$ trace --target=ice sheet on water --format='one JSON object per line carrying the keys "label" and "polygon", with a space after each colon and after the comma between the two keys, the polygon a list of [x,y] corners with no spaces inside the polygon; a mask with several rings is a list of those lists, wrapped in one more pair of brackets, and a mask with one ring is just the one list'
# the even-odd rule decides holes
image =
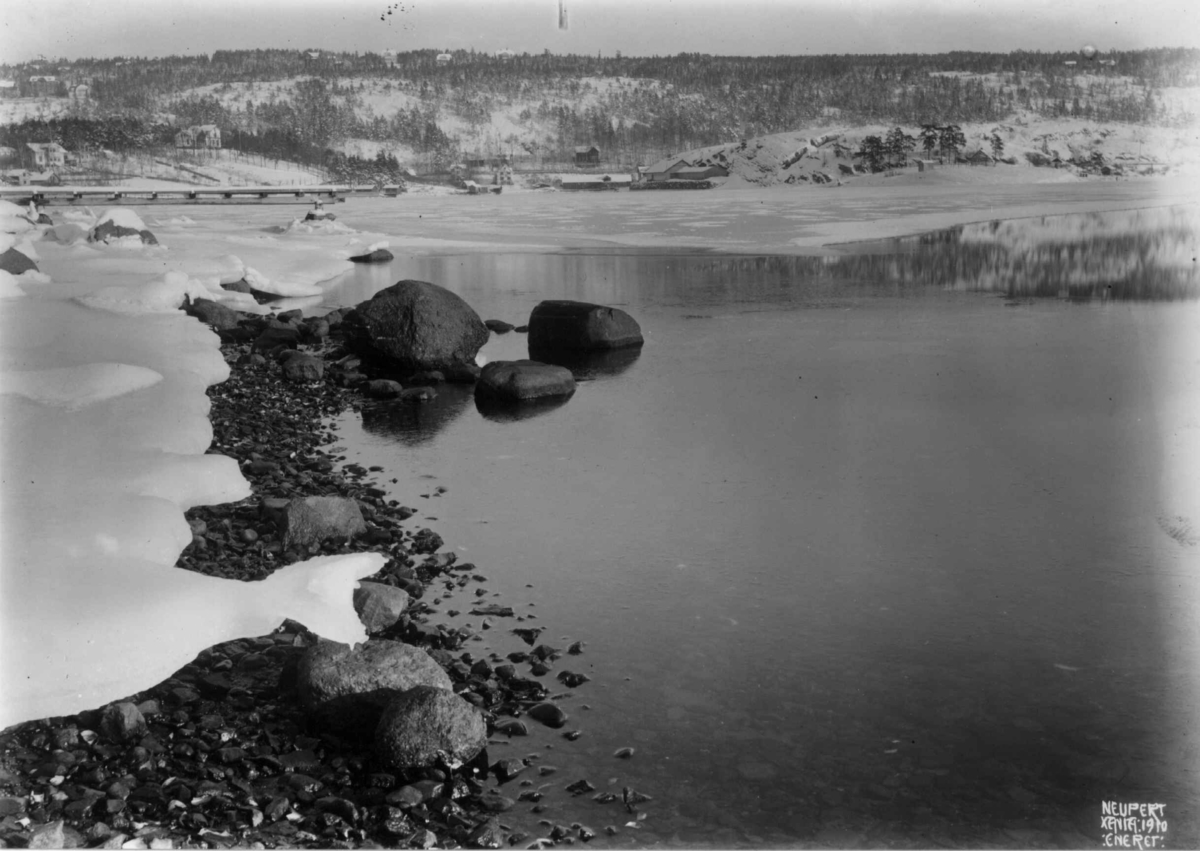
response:
{"label": "ice sheet on water", "polygon": [[[22,720],[89,709],[151,686],[215,642],[267,632],[288,616],[333,639],[352,642],[366,637],[351,604],[356,580],[379,570],[384,558],[373,554],[317,560],[289,566],[263,582],[249,584],[207,577],[172,566],[192,535],[182,513],[189,506],[243,499],[251,492],[234,459],[206,452],[213,439],[205,387],[229,377],[215,333],[177,309],[185,295],[221,294],[220,285],[243,267],[218,235],[194,227],[171,248],[149,252],[111,251],[108,246],[41,241],[42,268],[52,274],[32,297],[0,299],[0,468],[5,472],[0,513],[0,727]],[[333,244],[314,248],[275,245],[278,259],[263,251],[265,265],[284,269],[305,264],[304,255],[340,264]],[[26,281],[0,272],[0,293],[26,288]],[[95,219],[75,212],[73,226],[90,225]]]}

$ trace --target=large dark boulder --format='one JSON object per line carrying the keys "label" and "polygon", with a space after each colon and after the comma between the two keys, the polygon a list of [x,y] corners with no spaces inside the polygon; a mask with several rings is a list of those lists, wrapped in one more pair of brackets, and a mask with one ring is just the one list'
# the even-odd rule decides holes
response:
{"label": "large dark boulder", "polygon": [[439,691],[452,689],[452,682],[444,670],[421,648],[399,642],[382,640],[369,642],[355,648],[335,642],[321,641],[302,657],[297,672],[297,688],[300,704],[319,725],[369,735],[374,732],[384,708],[403,692],[418,686],[431,687]]}
{"label": "large dark boulder", "polygon": [[184,312],[219,331],[237,328],[241,315],[236,311],[214,300],[199,298],[186,304],[183,308]]}
{"label": "large dark boulder", "polygon": [[10,248],[0,254],[0,269],[13,275],[18,276],[29,270],[38,271],[36,263],[26,255],[15,248]]}
{"label": "large dark boulder", "polygon": [[456,768],[476,757],[487,744],[486,724],[480,711],[450,690],[420,685],[405,692],[394,699],[382,713],[375,735],[375,757],[384,768],[404,770],[429,767],[443,762],[451,768]]}
{"label": "large dark boulder", "polygon": [[603,350],[642,345],[644,341],[639,325],[630,315],[620,309],[587,303],[564,300],[547,300],[537,305],[531,313],[529,324],[529,349]]}
{"label": "large dark boulder", "polygon": [[367,528],[358,502],[351,498],[328,496],[313,496],[289,500],[281,520],[284,547],[303,546],[321,542],[330,538],[352,538],[361,535]]}
{"label": "large dark boulder", "polygon": [[505,403],[515,403],[549,397],[568,396],[576,390],[576,384],[571,371],[565,367],[546,364],[528,360],[515,361],[498,361],[486,364],[483,368],[475,388],[476,396],[485,401]]}
{"label": "large dark boulder", "polygon": [[342,328],[348,345],[363,356],[373,358],[402,373],[451,368],[465,364],[472,364],[478,351],[488,340],[489,332],[476,312],[454,293],[433,284],[414,280],[404,280],[377,293],[371,300],[361,303],[343,319]]}

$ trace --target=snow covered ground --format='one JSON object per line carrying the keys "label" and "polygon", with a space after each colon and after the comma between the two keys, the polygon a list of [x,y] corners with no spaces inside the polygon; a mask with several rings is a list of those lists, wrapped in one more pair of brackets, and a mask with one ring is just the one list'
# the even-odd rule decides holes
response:
{"label": "snow covered ground", "polygon": [[0,584],[0,727],[31,718],[68,714],[129,694],[160,680],[215,642],[268,632],[293,612],[323,623],[311,627],[327,637],[351,642],[366,637],[350,602],[356,580],[379,570],[383,558],[373,555],[317,560],[250,586],[172,568],[192,535],[182,513],[187,507],[248,497],[250,488],[233,460],[205,453],[212,439],[205,388],[229,376],[214,333],[178,309],[185,295],[225,299],[242,308],[247,297],[223,291],[219,284],[250,276],[258,286],[299,297],[321,292],[316,283],[351,266],[345,258],[365,245],[345,229],[294,221],[269,234],[245,234],[234,220],[223,229],[198,227],[187,216],[147,217],[161,245],[144,245],[135,237],[104,244],[83,237],[100,219],[140,230],[142,218],[127,208],[96,216],[85,210],[55,210],[56,227],[33,226],[12,203],[0,202],[0,223],[4,244],[39,258],[44,273],[0,274],[0,406],[4,438],[0,456],[4,473]]}

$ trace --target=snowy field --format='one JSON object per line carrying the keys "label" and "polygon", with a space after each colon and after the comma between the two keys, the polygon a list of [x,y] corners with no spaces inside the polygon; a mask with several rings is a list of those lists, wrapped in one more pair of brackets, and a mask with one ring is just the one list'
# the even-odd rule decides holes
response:
{"label": "snowy field", "polygon": [[[863,186],[754,189],[676,193],[518,193],[480,197],[425,194],[393,198],[355,198],[337,207],[337,222],[306,223],[294,218],[303,207],[154,207],[144,211],[49,208],[54,226],[31,224],[22,208],[0,201],[0,249],[14,248],[38,262],[41,270],[16,277],[0,271],[0,413],[3,423],[3,529],[0,583],[0,725],[88,709],[155,684],[215,642],[269,631],[289,615],[329,638],[350,642],[364,635],[350,602],[353,585],[382,565],[375,555],[317,559],[251,586],[171,568],[192,536],[182,513],[189,506],[242,499],[250,488],[233,461],[204,453],[212,438],[205,388],[229,375],[215,334],[179,310],[185,296],[219,299],[245,311],[265,309],[219,285],[243,278],[286,297],[275,309],[314,305],[334,277],[352,267],[347,258],[388,240],[393,253],[439,253],[468,250],[551,250],[567,246],[701,247],[746,253],[824,251],[826,244],[907,234],[990,219],[1188,203],[1200,198],[1194,183],[1173,180],[967,184],[935,173],[930,181],[902,180]],[[108,244],[87,241],[88,233],[103,219],[155,233],[159,246],[127,236]]]}

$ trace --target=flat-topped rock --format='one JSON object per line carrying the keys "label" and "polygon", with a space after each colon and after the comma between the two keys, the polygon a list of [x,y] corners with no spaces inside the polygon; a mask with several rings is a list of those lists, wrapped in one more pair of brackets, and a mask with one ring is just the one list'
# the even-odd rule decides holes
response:
{"label": "flat-topped rock", "polygon": [[498,361],[487,364],[483,367],[475,389],[476,396],[482,401],[514,403],[552,397],[568,396],[574,393],[576,386],[574,377],[568,368],[527,360],[515,361]]}
{"label": "flat-topped rock", "polygon": [[529,349],[602,350],[643,345],[644,341],[639,325],[629,314],[617,308],[568,300],[547,300],[537,305],[529,316]]}

